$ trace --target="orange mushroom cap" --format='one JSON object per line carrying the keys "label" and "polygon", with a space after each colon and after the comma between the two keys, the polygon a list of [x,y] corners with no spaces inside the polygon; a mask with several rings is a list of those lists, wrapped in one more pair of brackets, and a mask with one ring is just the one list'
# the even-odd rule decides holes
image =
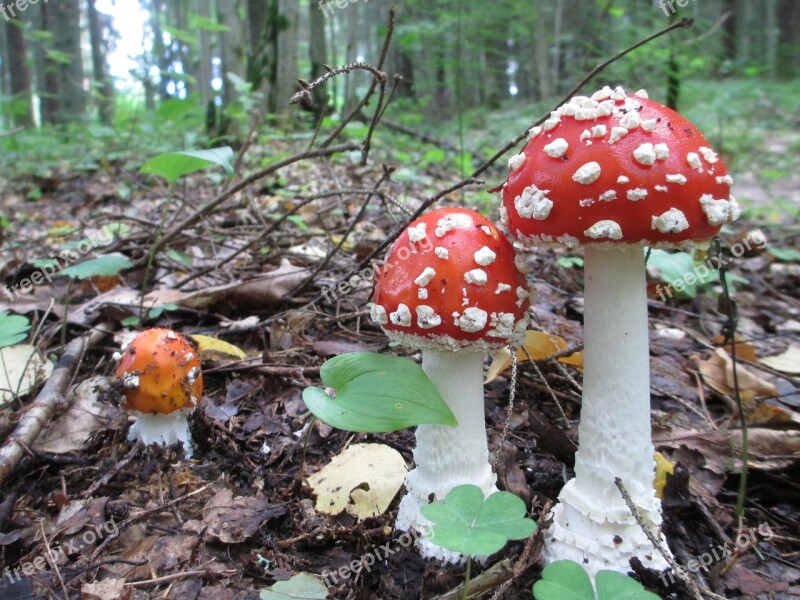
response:
{"label": "orange mushroom cap", "polygon": [[117,378],[122,382],[125,399],[123,408],[128,411],[136,411],[147,414],[170,414],[178,410],[194,408],[203,391],[203,382],[200,362],[197,349],[185,336],[165,328],[151,328],[140,333],[123,349],[116,372]]}

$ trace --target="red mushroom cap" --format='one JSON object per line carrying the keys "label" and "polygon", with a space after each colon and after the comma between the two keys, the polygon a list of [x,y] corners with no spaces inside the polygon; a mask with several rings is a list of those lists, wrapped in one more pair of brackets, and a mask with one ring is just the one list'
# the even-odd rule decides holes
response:
{"label": "red mushroom cap", "polygon": [[512,245],[491,221],[471,210],[460,208],[447,208],[434,211],[412,222],[393,244],[385,263],[376,274],[371,319],[380,325],[389,337],[411,347],[455,351],[468,347],[484,351],[501,347],[524,332],[527,325],[527,311],[529,304],[529,291]]}
{"label": "red mushroom cap", "polygon": [[606,87],[589,97],[577,96],[554,112],[540,127],[534,127],[522,152],[509,160],[509,175],[502,189],[502,223],[513,237],[535,244],[560,243],[571,247],[584,244],[621,243],[661,246],[679,246],[708,240],[718,233],[723,223],[737,219],[741,210],[730,192],[732,181],[725,166],[696,127],[676,112],[648,99],[644,89],[630,96],[619,86],[614,91]]}

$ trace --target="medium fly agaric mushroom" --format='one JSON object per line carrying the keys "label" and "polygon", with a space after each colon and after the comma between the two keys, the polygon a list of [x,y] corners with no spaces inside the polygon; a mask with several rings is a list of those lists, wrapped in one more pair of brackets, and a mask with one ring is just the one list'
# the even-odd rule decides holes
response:
{"label": "medium fly agaric mushroom", "polygon": [[[425,522],[418,509],[431,498],[442,499],[456,485],[470,483],[479,486],[486,496],[495,490],[496,477],[489,463],[484,414],[483,377],[483,357],[525,333],[530,292],[513,247],[493,223],[476,212],[461,208],[447,208],[433,211],[410,224],[394,243],[383,267],[376,275],[371,316],[390,338],[407,347],[422,349],[422,367],[457,419],[458,426],[419,425],[416,432],[415,467],[405,479],[408,493],[401,503],[396,525],[400,530],[419,529]],[[422,543],[423,554],[444,557],[439,547]]]}
{"label": "medium fly agaric mushroom", "polygon": [[203,382],[198,352],[194,345],[183,335],[165,328],[153,328],[141,332],[115,356],[119,361],[115,376],[120,380],[125,398],[122,408],[137,417],[128,434],[128,440],[140,440],[146,445],[153,444],[172,445],[179,442],[183,444],[186,456],[191,458],[193,450],[188,422],[188,416],[202,396]]}
{"label": "medium fly agaric mushroom", "polygon": [[648,99],[644,90],[629,96],[622,88],[604,88],[590,97],[575,97],[552,113],[541,127],[534,127],[522,152],[509,160],[509,175],[502,189],[501,222],[513,237],[529,245],[585,246],[584,355],[583,398],[574,478],[563,487],[546,540],[546,560],[571,559],[583,564],[592,574],[603,568],[627,572],[630,558],[637,556],[645,566],[662,570],[668,566],[637,524],[614,481],[619,477],[649,529],[660,538],[660,504],[654,493],[654,449],[651,441],[647,302],[644,247],[680,247],[706,244],[725,223],[738,217],[740,210],[730,191],[732,181],[725,166],[696,127],[679,114]]}

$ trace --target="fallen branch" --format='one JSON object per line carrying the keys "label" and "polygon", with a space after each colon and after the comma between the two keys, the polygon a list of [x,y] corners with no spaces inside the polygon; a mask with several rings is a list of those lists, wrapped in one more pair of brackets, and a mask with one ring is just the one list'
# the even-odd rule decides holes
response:
{"label": "fallen branch", "polygon": [[26,453],[25,448],[32,445],[38,436],[56,414],[67,407],[66,392],[81,361],[86,350],[95,345],[112,330],[109,324],[100,324],[88,335],[75,339],[66,346],[64,353],[36,399],[22,416],[13,432],[0,450],[0,486],[4,483]]}

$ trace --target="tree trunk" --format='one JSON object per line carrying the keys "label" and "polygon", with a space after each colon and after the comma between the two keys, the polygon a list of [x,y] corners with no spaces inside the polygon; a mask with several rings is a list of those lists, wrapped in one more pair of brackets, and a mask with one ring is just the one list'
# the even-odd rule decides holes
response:
{"label": "tree trunk", "polygon": [[[356,62],[359,53],[358,44],[360,4],[352,4],[347,9],[347,32],[346,55],[345,63]],[[344,94],[344,114],[349,114],[357,102],[357,94],[356,90],[358,82],[362,73],[357,71],[346,74],[344,79],[345,83]]]}
{"label": "tree trunk", "polygon": [[[310,2],[309,7],[310,15],[309,50],[310,64],[309,81],[312,81],[324,73],[324,65],[328,63],[327,55],[325,21],[325,16],[316,3]],[[328,87],[327,83],[323,86],[319,86],[312,91],[312,108],[316,123],[326,113],[330,95],[326,91]]]}
{"label": "tree trunk", "polygon": [[246,49],[242,46],[243,36],[243,30],[240,12],[242,5],[241,0],[221,0],[217,2],[218,19],[221,24],[227,27],[227,31],[220,33],[220,43],[223,77],[223,97],[225,106],[229,106],[239,99],[236,88],[228,78],[228,74],[232,74],[244,80],[245,76],[244,57]]}
{"label": "tree trunk", "polygon": [[[204,109],[211,110],[214,105],[214,92],[212,86],[212,47],[211,32],[208,27],[203,24],[200,28],[198,33],[199,51],[199,61],[198,66],[195,72],[197,83],[197,89],[200,94]],[[210,0],[197,0],[197,6],[198,16],[204,24],[211,19],[211,4]]]}
{"label": "tree trunk", "polygon": [[13,112],[13,125],[30,127],[34,124],[32,108],[31,78],[28,65],[24,33],[23,15],[18,13],[16,21],[8,21],[5,26],[7,53],[3,53],[9,68],[10,94],[14,97]]}
{"label": "tree trunk", "polygon": [[59,106],[57,120],[63,122],[78,120],[85,116],[86,106],[86,94],[83,86],[84,74],[82,52],[81,54],[80,0],[62,0],[49,5],[54,14],[53,24],[54,40],[54,49],[69,59],[69,64],[59,64],[56,75],[58,83]]}
{"label": "tree trunk", "polygon": [[297,57],[299,20],[300,16],[300,6],[298,0],[280,0],[279,4],[280,20],[283,25],[277,37],[277,64],[273,100],[274,113],[281,115],[282,126],[289,125],[296,106],[288,103],[297,88],[298,70]]}
{"label": "tree trunk", "polygon": [[[35,44],[36,84],[39,100],[40,119],[42,123],[54,123],[58,120],[59,108],[59,93],[57,72],[62,68],[62,66],[48,58],[48,51],[52,42],[45,37],[40,37]],[[52,24],[55,19],[52,5],[41,2],[30,10],[37,11],[38,21],[38,28],[43,32],[53,33],[54,29]]]}
{"label": "tree trunk", "polygon": [[104,30],[109,31],[103,25],[101,16],[98,12],[96,6],[96,0],[88,0],[88,15],[93,72],[98,99],[98,110],[100,121],[105,124],[110,124],[113,116],[113,86],[107,72],[106,55],[106,41],[104,37]]}

